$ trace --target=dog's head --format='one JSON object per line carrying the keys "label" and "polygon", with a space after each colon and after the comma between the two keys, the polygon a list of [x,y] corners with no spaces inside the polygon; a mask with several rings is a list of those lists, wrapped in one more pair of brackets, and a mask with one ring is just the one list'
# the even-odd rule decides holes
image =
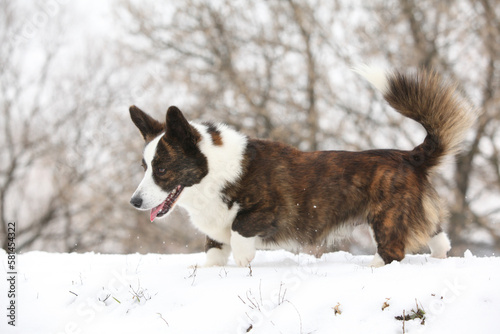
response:
{"label": "dog's head", "polygon": [[201,182],[208,172],[208,164],[206,158],[197,145],[201,139],[201,135],[184,117],[179,109],[173,106],[168,109],[166,115],[166,123],[160,123],[138,108],[133,106],[129,109],[132,120],[140,131],[146,143],[143,153],[142,164],[145,170],[145,175],[131,199],[130,203],[139,210],[151,210],[150,220],[166,215],[175,204],[181,195],[185,187],[190,187]]}

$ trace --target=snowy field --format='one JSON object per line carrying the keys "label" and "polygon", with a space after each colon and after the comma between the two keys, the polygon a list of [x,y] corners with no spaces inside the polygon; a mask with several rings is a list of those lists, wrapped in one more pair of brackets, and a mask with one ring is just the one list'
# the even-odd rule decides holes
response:
{"label": "snowy field", "polygon": [[[466,251],[463,258],[432,259],[427,255],[408,256],[404,261],[375,269],[368,267],[372,256],[356,256],[343,252],[326,254],[319,259],[305,254],[296,255],[283,251],[258,252],[251,269],[235,267],[231,259],[227,267],[193,267],[204,262],[204,254],[178,255],[140,255],[60,254],[32,252],[17,256],[17,292],[16,327],[7,325],[6,310],[4,302],[0,333],[246,333],[253,333],[404,333],[430,333],[500,333],[500,257],[479,258]],[[8,289],[7,280],[2,278],[0,286],[1,300],[5,301]],[[8,277],[6,266],[6,253],[1,249],[3,277]],[[404,315],[407,321],[395,319]]]}

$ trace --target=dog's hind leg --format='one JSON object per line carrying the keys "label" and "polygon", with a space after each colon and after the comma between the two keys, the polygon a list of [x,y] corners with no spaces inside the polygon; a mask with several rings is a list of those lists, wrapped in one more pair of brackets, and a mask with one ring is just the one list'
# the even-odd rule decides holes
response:
{"label": "dog's hind leg", "polygon": [[449,239],[446,233],[440,228],[437,232],[427,243],[430,249],[431,253],[431,257],[443,259],[447,257],[447,253],[451,248],[451,244]]}
{"label": "dog's hind leg", "polygon": [[389,210],[382,212],[375,216],[371,217],[370,222],[371,227],[373,230],[373,234],[377,247],[377,251],[371,265],[377,267],[390,263],[395,260],[400,262],[405,256],[405,242],[407,238],[407,230],[404,223],[403,223],[398,220],[405,219],[401,216],[397,216],[398,214],[394,208]]}
{"label": "dog's hind leg", "polygon": [[431,256],[435,258],[446,258],[448,252],[451,248],[450,240],[439,224],[445,220],[448,214],[445,208],[434,189],[428,188],[426,193],[423,198],[422,202],[426,219],[430,224],[430,228],[433,230],[429,234],[430,239],[426,240],[431,252]]}

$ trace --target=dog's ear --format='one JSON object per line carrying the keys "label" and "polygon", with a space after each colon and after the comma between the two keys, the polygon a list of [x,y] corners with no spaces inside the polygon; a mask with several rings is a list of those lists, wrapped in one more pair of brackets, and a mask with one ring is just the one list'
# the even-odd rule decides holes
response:
{"label": "dog's ear", "polygon": [[157,121],[140,109],[134,105],[129,108],[130,115],[132,120],[139,130],[146,141],[149,141],[164,131],[164,125]]}
{"label": "dog's ear", "polygon": [[196,145],[200,138],[200,135],[197,130],[193,128],[185,118],[180,110],[176,106],[172,106],[168,108],[166,115],[166,133],[167,137],[172,139],[177,140],[186,148],[191,148]]}

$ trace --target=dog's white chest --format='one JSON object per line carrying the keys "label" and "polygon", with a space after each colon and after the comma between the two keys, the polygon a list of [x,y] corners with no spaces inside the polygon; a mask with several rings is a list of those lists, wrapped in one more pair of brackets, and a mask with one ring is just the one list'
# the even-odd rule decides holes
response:
{"label": "dog's white chest", "polygon": [[202,186],[198,185],[185,190],[178,204],[187,210],[194,226],[209,237],[219,242],[228,244],[231,236],[231,226],[236,216],[239,206],[236,204],[229,209],[227,205],[222,201],[218,191],[210,193]]}

